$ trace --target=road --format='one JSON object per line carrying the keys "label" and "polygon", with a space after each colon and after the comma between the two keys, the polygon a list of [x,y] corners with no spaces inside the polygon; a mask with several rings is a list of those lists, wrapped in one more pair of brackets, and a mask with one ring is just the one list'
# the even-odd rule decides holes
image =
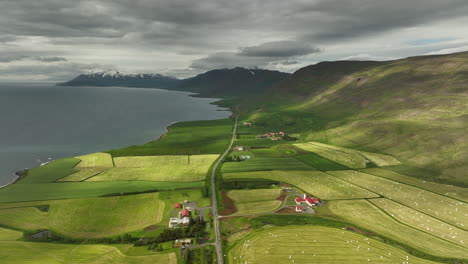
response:
{"label": "road", "polygon": [[216,171],[218,167],[221,163],[224,158],[230,150],[236,138],[236,133],[238,121],[238,117],[236,117],[231,140],[229,145],[225,152],[221,156],[217,161],[212,169],[211,176],[212,198],[212,210],[214,221],[213,220],[215,235],[215,248],[217,255],[217,264],[223,264],[223,255],[222,251],[221,238],[219,224],[219,220],[217,203],[217,199],[216,197],[217,193],[217,189],[215,183]]}

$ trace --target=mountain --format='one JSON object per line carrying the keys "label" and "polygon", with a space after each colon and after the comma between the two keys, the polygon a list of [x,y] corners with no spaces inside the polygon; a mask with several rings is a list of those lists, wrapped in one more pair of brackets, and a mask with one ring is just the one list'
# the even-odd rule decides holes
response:
{"label": "mountain", "polygon": [[180,80],[176,78],[159,74],[122,74],[118,72],[111,73],[97,72],[99,73],[82,74],[71,80],[57,85],[64,86],[112,86],[135,87],[158,88],[170,88],[175,86],[179,84]]}
{"label": "mountain", "polygon": [[423,56],[383,62],[364,61],[349,61],[323,62],[300,69],[287,79],[267,89],[259,96],[244,99],[242,108],[245,119],[259,126],[277,128],[300,133],[303,140],[314,140],[341,146],[389,154],[395,156],[407,165],[394,169],[422,178],[464,186],[468,186],[468,129],[468,52],[447,55]]}
{"label": "mountain", "polygon": [[249,69],[237,67],[232,69],[220,69],[212,70],[194,77],[183,80],[177,87],[177,89],[199,93],[203,96],[219,97],[224,96],[237,96],[257,94],[257,93],[261,92],[275,84],[288,78],[291,74],[282,72],[262,69]]}
{"label": "mountain", "polygon": [[258,69],[249,69],[236,67],[232,69],[220,69],[209,71],[191,78],[180,80],[173,77],[157,74],[122,74],[117,72],[112,74],[106,73],[99,73],[83,74],[67,82],[58,84],[62,86],[113,86],[136,87],[159,88],[194,92],[206,97],[237,96],[247,94],[255,94],[264,90],[272,85],[288,78],[290,74],[277,71]]}

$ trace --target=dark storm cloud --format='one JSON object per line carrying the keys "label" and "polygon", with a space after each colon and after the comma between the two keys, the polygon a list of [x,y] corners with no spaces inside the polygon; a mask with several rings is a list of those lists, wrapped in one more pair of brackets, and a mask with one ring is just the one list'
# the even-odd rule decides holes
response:
{"label": "dark storm cloud", "polygon": [[308,43],[293,41],[277,41],[275,42],[271,42],[260,44],[262,45],[241,48],[240,55],[244,56],[261,57],[288,57],[304,55],[320,52],[320,49],[313,47]]}
{"label": "dark storm cloud", "polygon": [[31,56],[22,54],[14,53],[0,53],[0,63],[5,63],[17,61],[28,60],[47,63],[56,62],[62,62],[67,61],[67,59],[63,57],[53,57],[35,56]]}

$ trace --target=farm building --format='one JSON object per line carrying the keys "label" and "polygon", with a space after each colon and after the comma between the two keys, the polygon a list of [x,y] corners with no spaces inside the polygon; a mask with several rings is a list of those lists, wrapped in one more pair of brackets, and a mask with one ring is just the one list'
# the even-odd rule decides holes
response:
{"label": "farm building", "polygon": [[190,222],[190,217],[184,217],[182,218],[170,218],[169,223],[169,228],[175,228],[183,226],[188,226]]}
{"label": "farm building", "polygon": [[248,127],[252,127],[252,124],[249,122],[243,122],[243,125]]}
{"label": "farm building", "polygon": [[320,203],[320,200],[317,198],[312,198],[304,194],[302,198],[300,197],[296,197],[295,200],[296,204],[298,204],[298,205],[304,202],[310,206],[314,206]]}
{"label": "farm building", "polygon": [[245,148],[242,146],[237,146],[233,149],[236,151],[243,151]]}
{"label": "farm building", "polygon": [[182,208],[182,204],[178,203],[175,203],[174,205],[174,209],[175,208],[177,209]]}
{"label": "farm building", "polygon": [[302,212],[303,210],[302,206],[295,206],[295,211],[298,212]]}
{"label": "farm building", "polygon": [[192,240],[190,239],[176,239],[174,243],[174,247],[180,247],[184,248],[192,245]]}
{"label": "farm building", "polygon": [[186,209],[183,209],[181,212],[181,217],[190,217],[190,211]]}

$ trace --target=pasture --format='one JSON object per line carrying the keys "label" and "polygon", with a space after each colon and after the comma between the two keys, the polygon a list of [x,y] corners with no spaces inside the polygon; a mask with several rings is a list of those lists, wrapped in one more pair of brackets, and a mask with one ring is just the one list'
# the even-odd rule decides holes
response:
{"label": "pasture", "polygon": [[123,157],[114,158],[116,168],[109,169],[87,180],[92,182],[99,181],[119,181],[123,180],[144,181],[199,181],[204,180],[211,165],[217,159],[219,155],[214,154],[210,155],[179,155],[157,156]]}
{"label": "pasture", "polygon": [[246,160],[239,162],[227,162],[223,163],[222,170],[223,173],[239,172],[258,171],[285,170],[297,170],[295,171],[304,170],[315,170],[314,168],[308,165],[293,158],[254,158],[252,159]]}
{"label": "pasture", "polygon": [[253,190],[232,190],[227,192],[227,195],[235,202],[241,203],[245,202],[262,201],[272,200],[278,198],[282,192],[282,189],[257,189]]}
{"label": "pasture", "polygon": [[349,169],[349,168],[341,164],[325,158],[318,155],[314,153],[309,153],[311,154],[299,155],[295,156],[295,160],[296,159],[305,163],[321,171],[334,170],[344,170]]}
{"label": "pasture", "polygon": [[329,202],[328,207],[333,213],[358,226],[400,242],[426,253],[442,257],[451,258],[455,257],[459,258],[468,259],[468,251],[466,248],[432,235],[399,222],[366,200],[344,200],[340,201],[333,201]]}
{"label": "pasture", "polygon": [[380,168],[370,168],[359,170],[362,172],[386,178],[387,179],[403,183],[424,189],[457,199],[468,202],[468,189],[451,185],[442,184],[433,182],[427,181],[413,177],[407,176],[393,171]]}
{"label": "pasture", "polygon": [[150,193],[146,194],[93,198],[58,200],[42,202],[37,203],[41,205],[46,204],[50,206],[48,212],[43,212],[34,207],[22,207],[6,209],[0,209],[0,224],[28,230],[43,229],[49,229],[66,236],[77,238],[93,238],[117,235],[141,229],[147,226],[157,224],[161,222],[163,218],[165,205],[159,198],[159,193]]}
{"label": "pasture", "polygon": [[16,183],[21,184],[48,183],[57,181],[62,178],[79,171],[73,168],[75,166],[81,161],[75,158],[66,158],[62,159],[56,160],[42,166],[41,166],[27,170],[24,178],[21,179]]}
{"label": "pasture", "polygon": [[260,149],[251,149],[251,150],[255,155],[256,157],[263,158],[277,158],[288,157],[284,153],[274,148],[264,148]]}
{"label": "pasture", "polygon": [[144,144],[106,151],[114,157],[133,156],[175,155],[204,154],[218,154],[223,152],[229,143],[230,135],[232,131],[233,122],[229,119],[219,119],[221,120],[200,121],[196,121],[177,123],[173,124],[168,128],[169,132],[157,140]]}
{"label": "pasture", "polygon": [[266,213],[272,212],[280,208],[282,202],[278,200],[272,200],[268,201],[255,201],[249,202],[235,203],[237,210],[233,215],[255,214]]}
{"label": "pasture", "polygon": [[0,189],[0,203],[13,202],[19,202],[63,199],[96,197],[106,195],[118,195],[128,193],[170,190],[194,188],[201,188],[206,184],[202,181],[192,182],[165,182],[143,181],[116,181],[114,182],[67,182],[55,183],[33,184],[14,184]]}
{"label": "pasture", "polygon": [[387,198],[395,201],[419,211],[427,214],[453,225],[466,230],[468,226],[468,204],[463,202],[422,189],[383,178],[365,173],[350,170],[348,171],[329,171],[328,173],[341,179],[362,187],[379,194]]}
{"label": "pasture", "polygon": [[2,249],[0,252],[0,260],[4,263],[41,264],[56,264],[71,263],[94,264],[105,264],[109,263],[116,264],[177,264],[177,257],[174,252],[157,254],[148,250],[138,255],[125,255],[117,246],[103,245],[76,245],[52,243],[39,243],[11,241],[5,242],[1,241],[0,246]]}
{"label": "pasture", "polygon": [[345,264],[378,263],[436,263],[430,261],[415,257],[409,254],[401,249],[347,230],[318,226],[286,226],[282,227],[274,227],[252,232],[229,247],[228,256],[229,263],[234,264],[248,263],[253,264],[274,263],[341,263]]}
{"label": "pasture", "polygon": [[361,168],[366,168],[369,161],[357,152],[347,152],[333,148],[329,145],[313,143],[309,142],[310,143],[304,143],[294,144],[294,146],[298,147],[307,151],[312,152],[327,159],[331,160],[338,163],[350,168],[356,169]]}
{"label": "pasture", "polygon": [[223,175],[223,179],[265,179],[282,182],[294,185],[306,192],[325,200],[344,199],[367,198],[378,197],[379,195],[347,182],[319,171],[258,171],[256,172],[224,173]]}
{"label": "pasture", "polygon": [[82,161],[77,165],[76,164],[76,168],[91,168],[89,167],[98,168],[107,168],[114,167],[113,161],[111,155],[107,153],[92,153],[94,154],[89,154],[76,157],[78,159]]}
{"label": "pasture", "polygon": [[281,140],[272,140],[264,138],[257,138],[253,139],[236,139],[235,144],[238,145],[250,147],[271,147],[283,144],[285,144],[285,141]]}
{"label": "pasture", "polygon": [[444,239],[468,248],[468,232],[464,230],[451,225],[432,217],[405,206],[384,198],[379,199],[369,199],[370,202],[397,220],[403,223],[425,232],[429,233],[442,239]]}

